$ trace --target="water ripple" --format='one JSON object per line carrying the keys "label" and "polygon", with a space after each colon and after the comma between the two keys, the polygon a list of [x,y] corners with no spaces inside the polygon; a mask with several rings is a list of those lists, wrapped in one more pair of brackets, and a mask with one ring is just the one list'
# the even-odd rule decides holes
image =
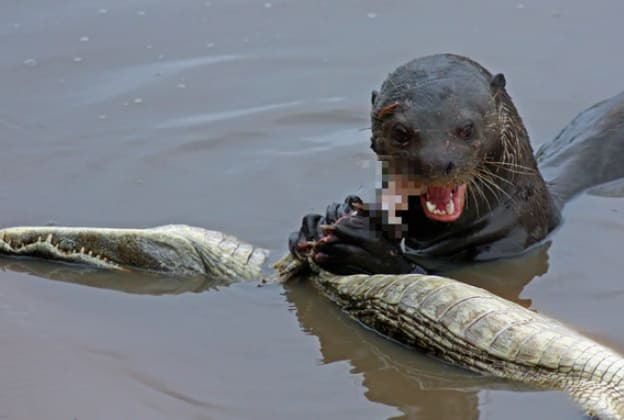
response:
{"label": "water ripple", "polygon": [[157,128],[171,128],[190,127],[207,124],[212,122],[241,117],[253,114],[301,105],[304,101],[291,101],[289,102],[285,102],[251,107],[213,113],[203,113],[175,119],[169,121],[159,125]]}
{"label": "water ripple", "polygon": [[109,99],[123,95],[138,88],[160,80],[162,79],[154,77],[158,75],[170,77],[190,69],[227,62],[253,59],[254,55],[250,55],[228,54],[230,55],[219,55],[196,57],[178,60],[173,60],[164,62],[160,61],[114,71],[101,75],[97,75],[97,81],[92,81],[91,85],[81,92],[83,97],[82,104],[88,104],[102,102]]}

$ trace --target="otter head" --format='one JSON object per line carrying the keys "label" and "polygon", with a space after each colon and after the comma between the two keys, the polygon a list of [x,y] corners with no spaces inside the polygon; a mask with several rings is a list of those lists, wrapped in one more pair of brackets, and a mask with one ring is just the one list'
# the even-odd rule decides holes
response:
{"label": "otter head", "polygon": [[442,222],[454,222],[460,218],[464,210],[467,190],[478,175],[483,162],[494,156],[494,161],[503,152],[503,146],[499,140],[500,130],[501,95],[508,97],[504,91],[505,79],[502,73],[494,76],[478,64],[466,58],[453,55],[436,55],[416,59],[396,69],[384,82],[379,92],[373,91],[372,100],[372,131],[371,146],[384,166],[384,189],[391,183],[394,194],[419,195],[424,214],[430,219]]}

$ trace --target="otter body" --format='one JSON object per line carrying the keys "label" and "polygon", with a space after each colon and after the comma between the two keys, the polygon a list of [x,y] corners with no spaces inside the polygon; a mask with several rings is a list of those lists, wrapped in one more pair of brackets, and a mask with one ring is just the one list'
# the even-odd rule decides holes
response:
{"label": "otter body", "polygon": [[[377,267],[368,260],[382,248],[386,257],[399,254],[413,265],[395,264],[399,272],[439,266],[439,262],[486,260],[517,255],[541,241],[560,223],[562,207],[573,195],[586,188],[624,176],[624,93],[594,106],[579,115],[549,144],[535,156],[525,127],[505,87],[506,81],[502,74],[493,75],[479,64],[465,57],[445,54],[419,58],[397,68],[372,95],[372,129],[371,146],[385,169],[379,203],[368,206],[351,207],[348,199],[337,213],[335,204],[325,217],[306,215],[301,231],[291,237],[291,249],[300,256],[311,251],[321,266],[340,274],[358,272],[375,273],[388,271],[387,265]],[[371,217],[370,208],[382,209],[383,217]],[[329,232],[313,225],[337,224]],[[369,223],[349,219],[368,218]],[[311,248],[304,245],[319,239]]]}
{"label": "otter body", "polygon": [[[454,55],[437,55],[414,60],[391,73],[378,93],[374,93],[372,113],[373,127],[372,147],[379,157],[390,165],[390,178],[394,171],[408,176],[426,186],[453,187],[458,184],[466,184],[464,207],[454,221],[439,220],[427,210],[427,204],[419,197],[406,197],[410,202],[407,210],[401,212],[403,221],[407,226],[406,242],[412,255],[428,258],[490,259],[516,254],[542,239],[560,222],[560,212],[538,170],[527,132],[505,88],[505,78],[501,75],[494,76],[474,61]],[[407,142],[396,142],[397,124],[408,132]],[[392,112],[382,112],[390,106],[395,106]]]}

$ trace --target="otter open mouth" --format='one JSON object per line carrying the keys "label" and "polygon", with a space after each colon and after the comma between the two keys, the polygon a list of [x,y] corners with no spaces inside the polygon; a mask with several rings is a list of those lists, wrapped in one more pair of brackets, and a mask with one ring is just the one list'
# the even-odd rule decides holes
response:
{"label": "otter open mouth", "polygon": [[381,191],[380,201],[383,209],[388,212],[388,224],[399,224],[403,222],[397,211],[408,211],[409,197],[420,197],[421,205],[425,216],[432,220],[443,222],[453,222],[460,218],[464,208],[467,183],[452,186],[446,185],[429,185],[421,179],[411,177],[394,171],[389,172],[386,177],[384,186]]}
{"label": "otter open mouth", "polygon": [[435,186],[428,186],[425,192],[420,195],[421,202],[424,213],[430,219],[443,222],[451,222],[457,220],[461,215],[463,211],[465,201],[466,183],[452,188]]}

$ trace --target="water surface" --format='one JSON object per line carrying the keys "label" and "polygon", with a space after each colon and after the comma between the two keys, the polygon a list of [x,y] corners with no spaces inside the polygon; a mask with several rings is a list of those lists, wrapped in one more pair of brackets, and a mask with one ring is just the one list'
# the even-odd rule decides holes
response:
{"label": "water surface", "polygon": [[[553,0],[472,2],[377,0],[312,1],[190,0],[175,1],[67,0],[46,3],[6,0],[0,12],[0,62],[2,94],[0,98],[0,201],[3,226],[44,224],[137,227],[181,222],[229,232],[281,255],[287,238],[305,213],[322,211],[327,204],[353,192],[369,197],[375,185],[376,167],[369,147],[368,117],[370,93],[394,67],[416,56],[441,52],[469,55],[497,73],[502,71],[536,146],[552,138],[579,110],[624,89],[624,60],[617,40],[624,39],[624,5],[617,0],[597,2]],[[122,276],[32,261],[1,259],[0,282],[0,419],[178,419],[371,418],[470,419],[583,418],[578,408],[559,392],[537,392],[447,366],[382,338],[351,321],[305,283],[261,287],[144,275]],[[471,267],[454,275],[562,320],[621,350],[624,344],[621,242],[624,232],[624,203],[620,187],[579,196],[565,210],[565,222],[549,243],[522,258]]]}

